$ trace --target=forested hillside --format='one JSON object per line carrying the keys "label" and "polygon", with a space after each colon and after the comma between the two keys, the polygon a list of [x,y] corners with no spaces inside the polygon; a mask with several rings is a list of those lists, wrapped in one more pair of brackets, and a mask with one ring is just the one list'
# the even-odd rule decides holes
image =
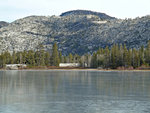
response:
{"label": "forested hillside", "polygon": [[50,17],[42,16],[31,16],[20,19],[8,24],[8,25],[0,28],[0,53],[3,52],[8,51],[12,53],[14,51],[18,52],[19,51],[24,51],[24,50],[28,51],[30,50],[37,51],[40,45],[44,46],[44,50],[51,51],[54,43],[56,42],[60,51],[61,51],[63,55],[68,55],[69,53],[82,55],[86,53],[92,53],[98,50],[99,47],[104,48],[107,46],[111,47],[114,44],[126,44],[127,48],[139,48],[143,45],[145,48],[147,45],[147,41],[150,40],[150,16],[140,17],[142,18],[128,19],[123,20],[115,18],[102,13],[80,10],[74,10],[76,11],[71,11],[61,14],[61,16],[48,16]]}

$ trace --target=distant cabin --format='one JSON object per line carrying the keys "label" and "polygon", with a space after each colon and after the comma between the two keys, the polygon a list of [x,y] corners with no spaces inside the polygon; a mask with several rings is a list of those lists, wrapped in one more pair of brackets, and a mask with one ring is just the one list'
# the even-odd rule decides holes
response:
{"label": "distant cabin", "polygon": [[28,66],[25,64],[6,64],[6,69],[9,70],[18,70],[20,68],[26,68]]}
{"label": "distant cabin", "polygon": [[80,63],[61,63],[60,62],[59,67],[80,67]]}

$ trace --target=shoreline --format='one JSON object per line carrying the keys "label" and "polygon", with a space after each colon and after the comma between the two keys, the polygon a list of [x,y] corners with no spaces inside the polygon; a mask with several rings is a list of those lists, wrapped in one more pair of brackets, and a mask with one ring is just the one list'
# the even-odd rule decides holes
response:
{"label": "shoreline", "polygon": [[[42,68],[38,69],[34,68],[30,68],[26,69],[19,69],[14,71],[94,71],[109,72],[150,72],[150,70],[143,70],[137,69],[129,70],[125,70],[111,69],[98,69],[94,68],[96,69],[92,68],[84,68],[86,69],[82,68],[54,68],[50,69]],[[0,69],[0,71],[12,71],[14,70]]]}

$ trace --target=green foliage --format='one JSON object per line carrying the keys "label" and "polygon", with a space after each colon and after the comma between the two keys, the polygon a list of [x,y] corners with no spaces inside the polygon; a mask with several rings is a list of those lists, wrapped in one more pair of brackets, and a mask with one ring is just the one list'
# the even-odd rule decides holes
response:
{"label": "green foliage", "polygon": [[91,56],[91,54],[86,54],[82,56],[80,56],[76,54],[74,55],[70,53],[68,56],[63,56],[61,52],[58,51],[58,48],[56,42],[53,46],[52,53],[52,55],[49,54],[51,53],[44,50],[42,44],[37,51],[32,51],[32,50],[20,52],[17,52],[17,54],[14,50],[13,53],[10,54],[8,51],[1,53],[0,58],[0,68],[4,68],[6,64],[26,64],[30,67],[39,66],[59,66],[59,63],[79,63],[84,67],[90,67],[95,68],[99,67],[106,68],[110,68],[115,69],[119,67],[126,67],[124,68],[132,67],[137,68],[143,65],[148,66],[150,66],[150,42],[149,40],[147,47],[141,46],[142,47],[138,49],[132,48],[134,49],[128,49],[125,44],[123,45],[124,46],[115,44],[110,48],[108,46],[105,48],[99,48],[98,51],[94,52]]}
{"label": "green foliage", "polygon": [[12,56],[11,60],[11,64],[15,64],[17,62],[17,58],[16,53],[14,50]]}
{"label": "green foliage", "polygon": [[118,46],[120,45],[114,44],[110,49],[107,47],[103,49],[101,48],[100,47],[98,51],[93,53],[91,63],[91,67],[95,68],[98,67],[111,68],[116,69],[118,67],[127,67],[125,68],[131,67],[131,66],[135,68],[139,67],[143,65],[150,65],[150,42],[149,40],[148,45],[145,49],[142,45],[140,49],[134,49],[136,48],[131,49],[127,49],[126,45],[124,43],[123,47],[122,45]]}
{"label": "green foliage", "polygon": [[97,56],[98,55],[94,52],[92,56],[92,61],[90,62],[92,62],[91,66],[94,68],[98,67]]}
{"label": "green foliage", "polygon": [[29,50],[27,54],[27,58],[26,62],[28,65],[35,66],[35,59],[34,54],[35,54],[31,49],[30,52]]}
{"label": "green foliage", "polygon": [[149,40],[148,45],[145,51],[145,57],[146,63],[150,65],[150,42]]}
{"label": "green foliage", "polygon": [[58,48],[56,43],[54,43],[52,52],[51,63],[52,66],[59,66],[60,61],[59,57]]}
{"label": "green foliage", "polygon": [[59,53],[59,59],[61,63],[63,59],[61,51]]}
{"label": "green foliage", "polygon": [[70,52],[69,57],[69,62],[72,63],[73,63],[73,56]]}
{"label": "green foliage", "polygon": [[50,53],[49,52],[45,52],[45,57],[44,61],[45,59],[45,64],[46,66],[50,66]]}

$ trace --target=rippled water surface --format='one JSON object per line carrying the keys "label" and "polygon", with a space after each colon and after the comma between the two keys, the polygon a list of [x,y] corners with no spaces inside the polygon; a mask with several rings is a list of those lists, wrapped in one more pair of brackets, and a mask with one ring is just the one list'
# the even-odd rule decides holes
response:
{"label": "rippled water surface", "polygon": [[0,71],[0,113],[150,113],[150,72],[98,72],[90,71]]}

